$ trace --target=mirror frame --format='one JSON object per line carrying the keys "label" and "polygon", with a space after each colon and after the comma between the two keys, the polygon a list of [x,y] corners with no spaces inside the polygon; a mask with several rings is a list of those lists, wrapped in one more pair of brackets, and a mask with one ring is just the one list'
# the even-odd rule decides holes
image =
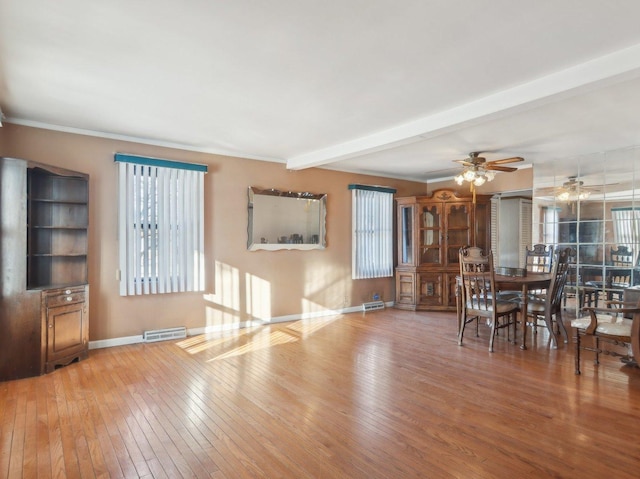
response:
{"label": "mirror frame", "polygon": [[[282,191],[274,189],[261,189],[254,187],[248,187],[248,228],[247,248],[249,251],[266,250],[273,251],[285,249],[290,250],[305,250],[326,249],[326,194],[317,194],[306,192],[300,192]],[[318,201],[319,207],[317,217],[310,218],[312,223],[317,223],[318,227],[318,243],[301,242],[260,242],[254,242],[254,232],[256,224],[255,211],[256,202],[261,196],[281,198],[288,200],[292,199],[314,201]]]}

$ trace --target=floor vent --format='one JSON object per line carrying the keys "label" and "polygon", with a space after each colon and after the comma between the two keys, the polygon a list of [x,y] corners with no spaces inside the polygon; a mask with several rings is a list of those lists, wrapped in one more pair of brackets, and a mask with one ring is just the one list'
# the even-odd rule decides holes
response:
{"label": "floor vent", "polygon": [[186,327],[174,327],[176,328],[171,328],[155,330],[145,331],[144,330],[143,337],[144,342],[153,342],[165,340],[174,339],[186,338]]}
{"label": "floor vent", "polygon": [[380,310],[385,308],[385,305],[383,301],[375,301],[371,302],[367,302],[363,303],[363,311],[366,312],[371,311]]}

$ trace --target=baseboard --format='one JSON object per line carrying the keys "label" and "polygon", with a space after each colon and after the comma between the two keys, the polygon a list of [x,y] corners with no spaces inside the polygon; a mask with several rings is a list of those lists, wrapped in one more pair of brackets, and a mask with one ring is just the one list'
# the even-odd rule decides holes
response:
{"label": "baseboard", "polygon": [[[259,326],[307,319],[311,319],[342,314],[357,312],[362,312],[362,305],[344,308],[337,310],[326,310],[275,317],[264,319],[255,319],[231,324],[223,325],[208,326],[199,328],[192,328],[187,330],[187,336],[227,331]],[[119,346],[141,343],[144,343],[143,334],[140,335],[93,341],[89,341],[89,350],[96,349]],[[386,307],[392,307],[395,303],[392,301],[384,303]]]}
{"label": "baseboard", "polygon": [[91,341],[89,343],[89,349],[97,349],[109,347],[119,346],[140,343],[144,342],[142,334],[141,335],[133,336],[117,338],[103,340]]}

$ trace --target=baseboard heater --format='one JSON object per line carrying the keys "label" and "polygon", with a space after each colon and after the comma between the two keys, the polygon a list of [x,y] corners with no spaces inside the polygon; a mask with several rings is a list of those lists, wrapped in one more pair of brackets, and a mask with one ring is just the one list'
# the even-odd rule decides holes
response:
{"label": "baseboard heater", "polygon": [[186,327],[173,327],[175,328],[170,328],[155,330],[144,331],[143,336],[143,342],[153,342],[174,339],[186,338]]}
{"label": "baseboard heater", "polygon": [[366,312],[371,311],[380,310],[385,308],[385,305],[383,301],[375,301],[371,302],[367,302],[363,303],[363,311]]}

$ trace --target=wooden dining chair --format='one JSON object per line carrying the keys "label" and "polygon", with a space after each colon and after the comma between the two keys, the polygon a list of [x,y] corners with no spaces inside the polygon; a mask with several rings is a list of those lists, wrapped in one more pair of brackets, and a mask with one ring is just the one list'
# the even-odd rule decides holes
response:
{"label": "wooden dining chair", "polygon": [[592,304],[597,308],[600,295],[604,292],[607,301],[617,300],[622,301],[624,289],[631,286],[631,270],[634,265],[634,259],[633,252],[626,245],[621,245],[610,248],[609,259],[609,265],[619,269],[611,269],[603,280],[599,281],[590,281],[586,283],[589,289],[585,303],[590,306]]}
{"label": "wooden dining chair", "polygon": [[[620,357],[623,363],[637,367],[640,356],[640,301],[632,306],[628,303],[614,301],[608,303],[606,308],[587,307],[583,310],[590,314],[585,317],[580,317],[571,321],[572,328],[576,333],[575,370],[575,374],[581,374],[581,350],[593,351],[595,355],[594,364],[600,364],[599,355],[603,354]],[[588,344],[583,344],[586,338],[592,341]],[[625,316],[632,315],[630,319]]]}
{"label": "wooden dining chair", "polygon": [[531,248],[527,245],[526,250],[526,268],[528,272],[549,273],[551,270],[553,262],[553,255],[554,249],[553,245],[538,244],[534,244]]}
{"label": "wooden dining chair", "polygon": [[[535,244],[530,247],[526,246],[526,253],[525,268],[527,272],[540,273],[550,273],[553,261],[553,253],[554,249],[553,245]],[[516,301],[521,299],[521,291],[517,291],[500,291],[498,294],[498,298],[504,300],[511,300]],[[530,291],[530,296],[544,295],[545,290],[534,290]]]}
{"label": "wooden dining chair", "polygon": [[500,300],[496,298],[496,294],[493,259],[491,252],[485,256],[480,248],[476,247],[460,248],[459,256],[461,287],[461,317],[458,335],[458,344],[462,346],[465,327],[472,322],[476,321],[476,336],[478,336],[478,322],[480,318],[484,318],[491,329],[489,343],[489,351],[493,352],[494,339],[499,329],[507,328],[507,339],[509,339],[509,326],[513,326],[513,342],[516,342],[517,313],[520,309],[518,302]]}
{"label": "wooden dining chair", "polygon": [[549,287],[544,295],[533,296],[528,299],[527,306],[527,320],[532,327],[535,334],[540,321],[543,321],[549,332],[551,340],[550,344],[553,349],[557,349],[557,342],[555,330],[562,333],[565,343],[568,343],[568,333],[562,319],[562,300],[564,288],[567,280],[570,263],[569,262],[570,249],[568,248],[557,252],[551,271],[552,278]]}
{"label": "wooden dining chair", "polygon": [[608,285],[610,288],[609,300],[617,299],[618,301],[622,301],[624,289],[631,286],[631,270],[634,265],[634,256],[632,251],[627,246],[619,245],[615,250],[612,246],[610,254],[611,262],[613,266],[623,268],[622,270],[615,270],[608,278]]}
{"label": "wooden dining chair", "polygon": [[582,309],[584,305],[585,290],[585,286],[582,281],[582,277],[578,272],[577,266],[575,262],[574,256],[570,255],[569,258],[569,266],[563,296],[563,305],[565,310],[567,306],[567,298],[575,298],[575,306],[578,311]]}

